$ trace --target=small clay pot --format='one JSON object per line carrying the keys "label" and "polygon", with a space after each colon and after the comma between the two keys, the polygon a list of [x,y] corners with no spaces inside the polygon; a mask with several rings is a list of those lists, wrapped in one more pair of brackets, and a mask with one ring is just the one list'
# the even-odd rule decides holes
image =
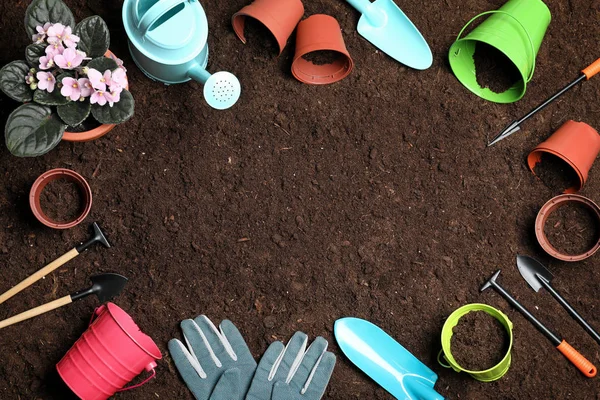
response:
{"label": "small clay pot", "polygon": [[[343,79],[349,75],[354,67],[354,63],[345,45],[338,21],[333,17],[321,14],[311,16],[299,23],[297,31],[296,50],[291,72],[301,82],[315,85],[330,84]],[[331,51],[337,53],[337,59],[330,64],[316,65],[303,57],[317,51]]]}
{"label": "small clay pot", "polygon": [[564,254],[558,251],[549,241],[545,233],[545,225],[550,215],[557,209],[567,203],[579,203],[584,205],[594,212],[597,218],[597,223],[600,224],[600,207],[591,200],[583,196],[572,194],[564,194],[556,197],[547,202],[540,210],[536,219],[535,226],[535,231],[537,239],[542,248],[550,255],[555,258],[563,261],[574,262],[585,260],[595,254],[600,248],[600,237],[597,238],[597,242],[591,249],[584,253],[578,255]]}
{"label": "small clay pot", "polygon": [[534,168],[541,160],[544,153],[552,154],[560,158],[570,165],[577,174],[579,178],[579,184],[571,188],[566,188],[564,193],[568,194],[578,192],[584,185],[588,178],[588,174],[596,158],[600,152],[600,136],[596,130],[590,126],[582,122],[577,122],[570,120],[562,125],[553,135],[534,149],[528,156],[528,165],[531,171],[535,174]]}
{"label": "small clay pot", "polygon": [[[80,132],[64,132],[62,140],[70,142],[83,142],[95,140],[105,135],[115,128],[117,126],[113,124],[103,124],[98,127],[88,131]],[[110,50],[105,53],[105,57],[110,57],[115,55]],[[129,84],[125,87],[129,90]]]}
{"label": "small clay pot", "polygon": [[286,45],[289,38],[301,19],[304,13],[304,7],[301,0],[256,0],[251,4],[243,8],[232,16],[232,23],[235,33],[242,42],[246,44],[246,39],[244,34],[245,22],[247,17],[254,18],[264,25],[273,35],[278,43],[281,55]]}
{"label": "small clay pot", "polygon": [[[81,175],[74,171],[68,169],[58,168],[46,172],[39,177],[34,183],[30,191],[29,200],[31,209],[38,220],[43,224],[51,228],[58,229],[66,229],[74,227],[83,221],[88,215],[91,209],[92,203],[92,192],[90,187],[86,180]],[[60,179],[67,179],[77,184],[80,188],[84,205],[82,212],[75,220],[68,222],[57,222],[50,219],[44,212],[41,206],[40,197],[46,185],[53,181]]]}

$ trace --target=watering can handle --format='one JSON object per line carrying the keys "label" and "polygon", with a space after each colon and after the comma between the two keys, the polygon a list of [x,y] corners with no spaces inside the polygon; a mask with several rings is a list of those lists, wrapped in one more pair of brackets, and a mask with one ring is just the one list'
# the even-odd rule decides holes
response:
{"label": "watering can handle", "polygon": [[138,25],[138,30],[142,31],[142,36],[146,36],[146,35],[153,24],[170,11],[176,7],[180,5],[194,0],[159,0],[156,4],[149,9],[139,20]]}
{"label": "watering can handle", "polygon": [[501,14],[506,15],[514,19],[518,23],[525,33],[529,41],[531,47],[532,61],[532,66],[531,71],[526,83],[530,82],[533,77],[535,71],[536,57],[534,44],[532,39],[527,30],[519,20],[511,14],[501,10],[492,10],[490,11],[484,12],[472,18],[462,29],[457,36],[457,40],[459,40],[463,33],[470,24],[474,21],[482,16],[492,14]]}

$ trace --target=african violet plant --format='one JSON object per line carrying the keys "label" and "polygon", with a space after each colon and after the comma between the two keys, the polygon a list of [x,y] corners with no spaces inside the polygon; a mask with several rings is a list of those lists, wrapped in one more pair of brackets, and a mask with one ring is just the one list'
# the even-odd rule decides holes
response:
{"label": "african violet plant", "polygon": [[9,97],[24,104],[11,113],[6,123],[5,134],[6,145],[12,154],[22,157],[33,157],[47,153],[59,143],[68,127],[75,131],[81,131],[84,126],[94,122],[95,126],[102,124],[118,124],[129,120],[134,112],[134,100],[127,88],[126,70],[119,59],[113,56],[105,57],[110,43],[110,34],[106,24],[100,16],[93,16],[85,19],[76,25],[72,12],[62,0],[34,0],[26,10],[25,27],[34,42],[26,48],[24,61],[14,61],[0,69],[0,89]]}

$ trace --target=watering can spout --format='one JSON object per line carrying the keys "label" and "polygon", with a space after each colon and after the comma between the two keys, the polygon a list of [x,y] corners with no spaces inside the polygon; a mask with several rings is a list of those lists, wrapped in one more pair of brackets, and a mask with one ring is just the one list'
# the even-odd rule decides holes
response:
{"label": "watering can spout", "polygon": [[200,66],[201,65],[196,64],[195,66],[190,69],[188,73],[190,77],[191,78],[203,84],[207,84],[206,83],[211,76],[211,74],[205,69]]}
{"label": "watering can spout", "polygon": [[216,109],[221,110],[227,109],[233,106],[239,99],[241,92],[241,86],[239,81],[232,73],[223,71],[211,74],[199,65],[195,64],[188,72],[189,77],[205,85],[203,91],[205,99],[210,106]]}

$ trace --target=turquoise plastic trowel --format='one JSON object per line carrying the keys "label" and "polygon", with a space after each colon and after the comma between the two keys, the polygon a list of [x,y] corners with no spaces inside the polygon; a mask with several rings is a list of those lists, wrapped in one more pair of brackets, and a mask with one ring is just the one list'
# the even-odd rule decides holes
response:
{"label": "turquoise plastic trowel", "polygon": [[433,389],[438,377],[435,373],[379,327],[367,321],[356,318],[342,318],[335,322],[334,333],[339,346],[347,357],[360,369],[391,394],[400,400],[444,400],[442,396]]}
{"label": "turquoise plastic trowel", "polygon": [[368,0],[347,0],[352,6],[362,13],[357,29],[361,35],[382,51],[399,62],[415,69],[424,70],[430,67],[433,61],[432,53],[427,43],[419,31],[393,0],[377,0],[372,3]]}

